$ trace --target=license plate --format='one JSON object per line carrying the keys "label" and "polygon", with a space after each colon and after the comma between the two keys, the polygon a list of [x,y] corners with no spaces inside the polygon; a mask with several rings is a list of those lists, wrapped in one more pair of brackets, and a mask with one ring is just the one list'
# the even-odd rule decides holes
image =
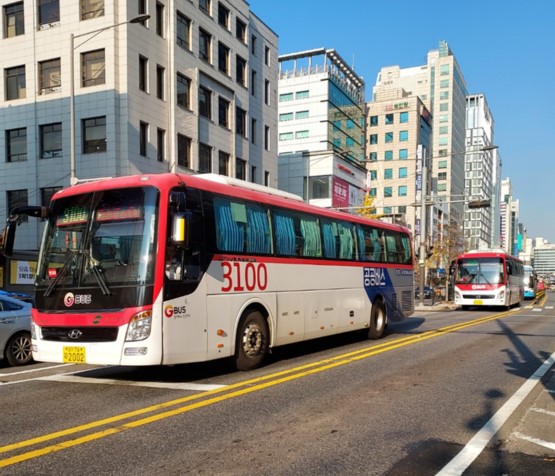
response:
{"label": "license plate", "polygon": [[475,305],[483,305],[483,301],[481,300],[474,300],[473,303]]}
{"label": "license plate", "polygon": [[69,346],[63,346],[63,363],[73,363],[82,364],[86,363],[85,347]]}

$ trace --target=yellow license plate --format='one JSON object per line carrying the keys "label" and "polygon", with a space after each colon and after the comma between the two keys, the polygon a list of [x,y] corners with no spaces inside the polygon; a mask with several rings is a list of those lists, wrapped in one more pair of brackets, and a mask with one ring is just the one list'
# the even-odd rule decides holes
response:
{"label": "yellow license plate", "polygon": [[483,301],[481,300],[474,300],[473,303],[475,305],[483,305]]}
{"label": "yellow license plate", "polygon": [[86,358],[85,347],[71,346],[63,346],[63,363],[73,363],[82,364],[86,363]]}

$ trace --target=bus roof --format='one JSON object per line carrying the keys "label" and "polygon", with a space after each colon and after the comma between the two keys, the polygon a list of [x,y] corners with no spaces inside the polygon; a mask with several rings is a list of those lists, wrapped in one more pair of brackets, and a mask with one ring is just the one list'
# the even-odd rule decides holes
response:
{"label": "bus roof", "polygon": [[372,222],[376,227],[410,233],[409,229],[400,225],[387,223],[376,219],[365,218],[361,216],[312,205],[303,202],[301,197],[290,193],[237,179],[211,174],[199,174],[195,175],[172,173],[163,173],[159,174],[147,174],[84,180],[53,195],[53,200],[71,196],[104,190],[151,186],[167,190],[177,186],[186,186],[240,198],[253,200],[261,203],[278,205],[287,208],[345,220],[360,223]]}
{"label": "bus roof", "polygon": [[509,258],[519,262],[521,262],[521,260],[500,249],[496,249],[494,250],[473,250],[466,252],[462,253],[457,256],[457,260],[461,259],[470,258],[501,258],[499,257]]}

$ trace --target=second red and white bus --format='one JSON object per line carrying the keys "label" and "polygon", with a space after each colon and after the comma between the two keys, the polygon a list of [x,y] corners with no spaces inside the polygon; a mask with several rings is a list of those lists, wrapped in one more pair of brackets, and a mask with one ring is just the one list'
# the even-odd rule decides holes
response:
{"label": "second red and white bus", "polygon": [[237,368],[245,370],[257,367],[272,347],[364,328],[372,339],[381,337],[388,323],[401,320],[413,313],[413,247],[407,228],[308,205],[289,194],[221,176],[161,174],[114,178],[79,184],[54,194],[50,209],[32,213],[47,218],[37,271],[32,337],[34,358],[39,361],[123,365],[153,365],[187,363],[233,357]]}
{"label": "second red and white bus", "polygon": [[455,261],[455,273],[454,288],[455,304],[465,309],[471,306],[499,306],[507,308],[519,304],[524,298],[524,287],[523,283],[524,273],[524,266],[521,260],[510,255],[501,250],[492,250],[488,251],[472,251],[459,255]]}

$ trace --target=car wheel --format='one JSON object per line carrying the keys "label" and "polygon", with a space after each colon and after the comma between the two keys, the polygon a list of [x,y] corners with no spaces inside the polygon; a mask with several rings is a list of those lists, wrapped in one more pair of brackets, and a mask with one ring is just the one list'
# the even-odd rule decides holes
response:
{"label": "car wheel", "polygon": [[8,342],[5,351],[5,357],[11,366],[19,366],[27,364],[31,362],[33,358],[32,355],[32,346],[30,333],[26,332],[22,332],[13,336]]}

